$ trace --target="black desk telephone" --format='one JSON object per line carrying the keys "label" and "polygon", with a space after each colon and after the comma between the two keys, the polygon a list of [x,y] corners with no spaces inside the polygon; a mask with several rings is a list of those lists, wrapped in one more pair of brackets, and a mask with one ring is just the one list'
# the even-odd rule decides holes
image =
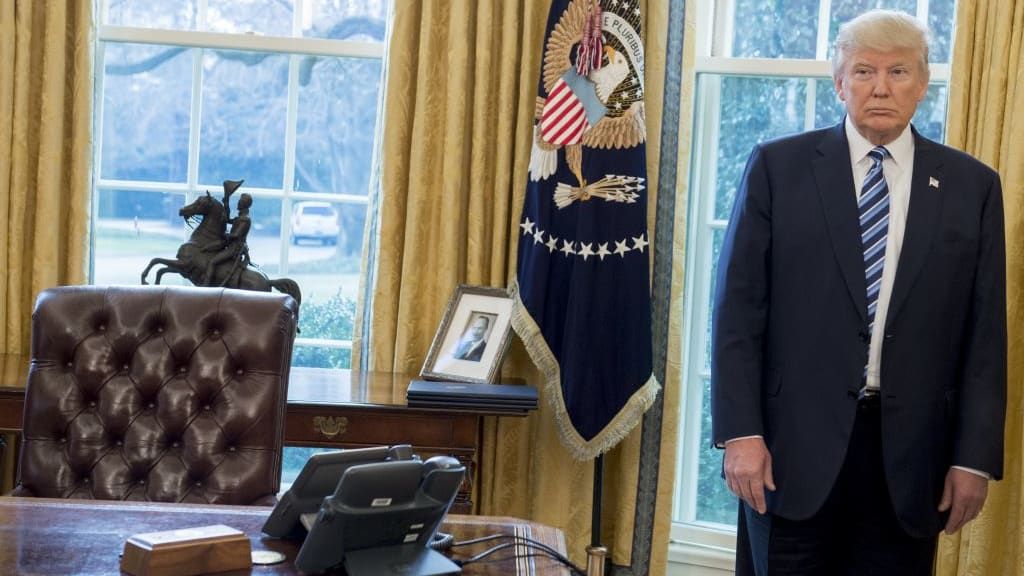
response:
{"label": "black desk telephone", "polygon": [[349,576],[400,574],[406,576],[429,576],[461,572],[458,566],[429,547],[440,523],[454,499],[466,469],[456,458],[438,455],[422,462],[409,445],[390,446],[314,454],[307,462],[290,489],[284,494],[262,528],[263,532],[273,537],[305,539],[295,560],[295,567],[307,574],[321,573],[343,564]]}

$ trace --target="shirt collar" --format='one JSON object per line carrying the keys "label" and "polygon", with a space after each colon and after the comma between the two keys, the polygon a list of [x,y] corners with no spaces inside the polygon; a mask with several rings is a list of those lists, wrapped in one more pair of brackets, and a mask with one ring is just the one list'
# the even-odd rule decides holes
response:
{"label": "shirt collar", "polygon": [[[910,124],[909,124],[896,139],[885,145],[892,159],[898,167],[905,168],[912,165],[914,150],[914,139]],[[858,132],[848,114],[845,119],[845,130],[850,150],[851,162],[855,165],[863,160],[875,146]]]}

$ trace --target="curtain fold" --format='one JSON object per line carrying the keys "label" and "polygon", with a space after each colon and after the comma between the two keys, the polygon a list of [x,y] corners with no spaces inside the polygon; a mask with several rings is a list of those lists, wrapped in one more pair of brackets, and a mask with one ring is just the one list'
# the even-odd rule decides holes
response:
{"label": "curtain fold", "polygon": [[43,288],[85,281],[92,150],[92,106],[93,90],[92,51],[94,30],[92,1],[69,0],[14,0],[0,3],[0,353],[28,354],[30,316],[35,296]]}
{"label": "curtain fold", "polygon": [[1008,396],[1005,432],[1005,478],[990,484],[988,498],[980,516],[953,537],[941,536],[936,562],[936,573],[942,576],[984,574],[1024,574],[1024,536],[1021,529],[1024,513],[1021,494],[1024,465],[1021,458],[1024,433],[1021,384],[1024,377],[1024,229],[1024,71],[1021,67],[1024,37],[1024,0],[958,0],[956,34],[951,72],[946,142],[971,154],[997,170],[1002,179],[1006,229],[1008,334]]}
{"label": "curtain fold", "polygon": [[[458,283],[506,287],[516,268],[516,230],[525,190],[548,3],[523,0],[477,2],[472,0],[425,0],[395,3],[386,72],[380,196],[377,202],[376,255],[370,301],[360,303],[358,334],[369,333],[369,346],[354,345],[353,368],[418,374],[450,295]],[[474,489],[481,513],[524,517],[564,529],[571,558],[582,564],[590,535],[593,463],[574,461],[559,442],[554,417],[545,397],[537,411],[523,418],[485,418],[480,466],[483,482]],[[631,565],[641,439],[639,428],[605,457],[602,542],[610,548],[615,565]],[[648,190],[657,190],[669,0],[641,0],[645,23]],[[657,486],[657,519],[652,541],[645,542],[652,574],[664,574],[675,453],[679,370],[673,370],[675,381],[661,383],[668,389],[665,421],[651,457],[661,458]],[[515,338],[502,369],[502,376],[537,383],[542,379]],[[652,244],[656,201],[649,199]]]}

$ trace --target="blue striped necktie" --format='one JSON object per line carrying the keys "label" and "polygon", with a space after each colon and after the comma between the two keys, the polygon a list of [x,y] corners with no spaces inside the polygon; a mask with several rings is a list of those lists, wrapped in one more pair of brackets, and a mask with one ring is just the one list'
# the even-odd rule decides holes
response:
{"label": "blue striped necktie", "polygon": [[889,217],[889,194],[882,167],[884,158],[889,156],[888,149],[878,145],[868,153],[872,163],[865,178],[858,204],[862,246],[867,289],[867,302],[868,334],[873,329],[884,266]]}

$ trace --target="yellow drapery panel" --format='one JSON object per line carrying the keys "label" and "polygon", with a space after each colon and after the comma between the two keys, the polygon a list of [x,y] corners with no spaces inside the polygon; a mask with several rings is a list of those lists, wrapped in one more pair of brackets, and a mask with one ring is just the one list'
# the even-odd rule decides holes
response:
{"label": "yellow drapery panel", "polygon": [[989,484],[989,495],[982,514],[954,537],[941,537],[936,563],[936,573],[943,576],[962,575],[1024,575],[1024,543],[1021,526],[1024,516],[1021,495],[1024,467],[1021,456],[1024,433],[1021,384],[1024,377],[1024,229],[1024,71],[1021,67],[1024,50],[1024,0],[958,0],[957,27],[951,73],[947,133],[948,143],[973,155],[999,171],[1002,180],[1006,228],[1008,323],[1008,392],[1004,480]]}
{"label": "yellow drapery panel", "polygon": [[[458,283],[505,287],[514,273],[516,261],[515,233],[525,189],[548,2],[529,0],[427,0],[396,3],[387,61],[376,264],[370,303],[360,303],[352,366],[364,369],[418,373],[449,297]],[[580,564],[590,538],[592,462],[574,462],[560,443],[552,412],[543,397],[538,411],[525,418],[487,418],[484,430],[484,451],[479,460],[484,482],[475,488],[482,513],[522,516],[564,529],[571,557]],[[639,429],[606,456],[603,542],[611,548],[615,564],[630,564],[640,440]],[[668,0],[640,1],[645,20],[647,144],[652,246],[655,242],[653,226],[664,79]],[[658,490],[658,521],[652,544],[652,574],[664,573],[675,450],[678,366],[674,367],[676,381],[666,400]],[[520,343],[515,340],[503,367],[503,376],[541,382]],[[368,357],[363,357],[358,340],[364,316],[371,325]]]}
{"label": "yellow drapery panel", "polygon": [[0,2],[0,352],[28,354],[30,315],[36,294],[46,287],[84,282],[85,272],[92,145],[92,1],[71,0],[18,0]]}

